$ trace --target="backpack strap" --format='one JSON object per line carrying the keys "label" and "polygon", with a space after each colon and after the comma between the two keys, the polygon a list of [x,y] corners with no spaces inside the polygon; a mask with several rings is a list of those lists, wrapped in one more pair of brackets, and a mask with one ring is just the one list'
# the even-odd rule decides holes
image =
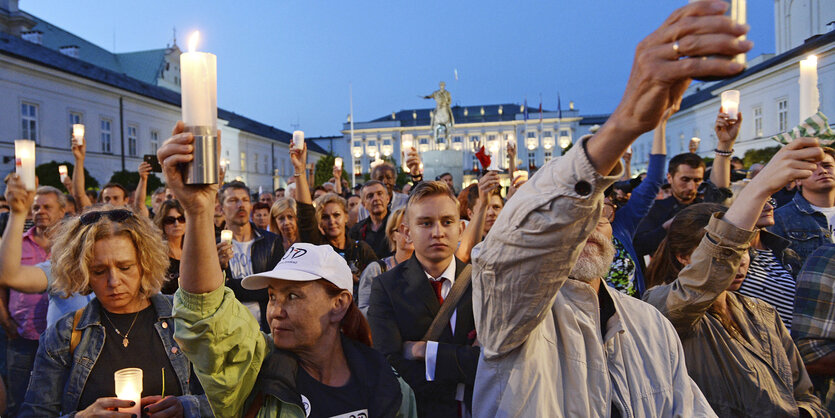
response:
{"label": "backpack strap", "polygon": [[80,341],[82,335],[82,331],[76,329],[79,323],[85,307],[82,307],[75,311],[71,332],[70,347],[70,357],[72,357]]}
{"label": "backpack strap", "polygon": [[376,260],[376,261],[379,265],[381,269],[381,273],[383,273],[387,271],[387,266],[385,261],[383,260]]}
{"label": "backpack strap", "polygon": [[457,276],[453,285],[444,301],[438,313],[433,320],[429,328],[422,339],[424,341],[437,341],[444,329],[449,323],[451,316],[468,287],[470,286],[472,265],[468,263]]}

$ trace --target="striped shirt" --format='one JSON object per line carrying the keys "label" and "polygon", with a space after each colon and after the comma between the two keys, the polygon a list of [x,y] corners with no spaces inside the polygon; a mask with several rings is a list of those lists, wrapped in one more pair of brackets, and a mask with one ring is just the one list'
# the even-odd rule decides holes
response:
{"label": "striped shirt", "polygon": [[774,306],[787,329],[791,329],[796,284],[792,276],[782,265],[770,249],[756,251],[756,255],[751,262],[747,275],[738,292],[746,296],[757,298]]}

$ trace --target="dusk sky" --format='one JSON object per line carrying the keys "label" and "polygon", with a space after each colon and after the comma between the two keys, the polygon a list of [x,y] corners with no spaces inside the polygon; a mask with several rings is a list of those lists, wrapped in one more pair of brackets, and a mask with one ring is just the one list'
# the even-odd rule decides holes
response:
{"label": "dusk sky", "polygon": [[[328,1],[168,1],[20,0],[21,9],[112,51],[125,52],[162,48],[172,41],[172,28],[177,27],[177,42],[183,50],[189,33],[198,28],[203,41],[198,49],[218,55],[218,106],[285,130],[302,129],[309,136],[338,135],[349,111],[349,82],[353,85],[355,121],[371,120],[402,109],[434,107],[434,101],[418,98],[435,90],[439,81],[445,81],[456,105],[473,105],[528,102],[530,107],[538,106],[541,94],[544,108],[556,109],[558,91],[565,109],[571,99],[582,114],[610,113],[617,104],[627,79],[636,44],[686,1],[655,0],[523,1]],[[774,51],[773,2],[753,1],[748,4],[749,37],[756,43],[748,58]],[[460,80],[453,77],[457,68]]]}

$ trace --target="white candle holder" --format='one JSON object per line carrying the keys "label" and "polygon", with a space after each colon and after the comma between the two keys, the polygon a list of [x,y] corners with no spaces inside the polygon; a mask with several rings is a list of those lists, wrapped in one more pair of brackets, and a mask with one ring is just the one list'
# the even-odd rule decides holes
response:
{"label": "white candle holder", "polygon": [[72,129],[73,127],[73,135],[72,133],[73,140],[73,144],[79,146],[83,145],[84,138],[85,132],[85,125],[81,124],[73,124]]}
{"label": "white candle holder", "polygon": [[119,408],[119,412],[134,414],[138,417],[141,415],[141,396],[143,388],[143,371],[138,368],[127,368],[116,371],[114,375],[115,391],[117,399],[135,401],[135,406],[126,408]]}
{"label": "white candle holder", "polygon": [[68,169],[66,165],[59,165],[58,169],[60,180],[63,183],[68,175]]}
{"label": "white candle holder", "polygon": [[740,100],[740,92],[737,90],[726,90],[721,93],[721,105],[723,112],[727,114],[730,118],[735,120],[738,119],[738,112]]}
{"label": "white candle holder", "polygon": [[304,149],[304,132],[299,130],[293,132],[293,149],[301,150]]}
{"label": "white candle holder", "polygon": [[341,169],[343,166],[343,159],[340,157],[336,157],[334,161],[334,165],[335,167],[339,167]]}
{"label": "white candle holder", "polygon": [[229,230],[222,230],[220,235],[221,239],[221,243],[230,243],[233,239],[233,231]]}
{"label": "white candle holder", "polygon": [[35,142],[30,140],[20,139],[15,141],[15,164],[16,172],[27,190],[36,190],[35,159]]}
{"label": "white candle holder", "polygon": [[186,184],[216,184],[219,180],[219,169],[217,135],[217,59],[215,55],[203,52],[195,52],[198,35],[197,31],[189,38],[189,51],[180,55],[181,89],[181,104],[183,121],[186,127],[185,131],[193,134],[194,138],[193,160],[184,166],[182,170]]}

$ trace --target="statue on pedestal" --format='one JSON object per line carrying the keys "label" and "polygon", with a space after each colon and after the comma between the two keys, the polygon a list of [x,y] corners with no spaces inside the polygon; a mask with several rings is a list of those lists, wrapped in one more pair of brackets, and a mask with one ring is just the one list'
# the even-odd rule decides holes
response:
{"label": "statue on pedestal", "polygon": [[445,82],[441,81],[439,85],[440,88],[428,96],[423,96],[424,99],[434,99],[436,102],[436,108],[431,114],[431,126],[437,144],[437,139],[442,137],[448,142],[450,133],[454,123],[454,118],[451,109],[451,95],[445,88]]}

